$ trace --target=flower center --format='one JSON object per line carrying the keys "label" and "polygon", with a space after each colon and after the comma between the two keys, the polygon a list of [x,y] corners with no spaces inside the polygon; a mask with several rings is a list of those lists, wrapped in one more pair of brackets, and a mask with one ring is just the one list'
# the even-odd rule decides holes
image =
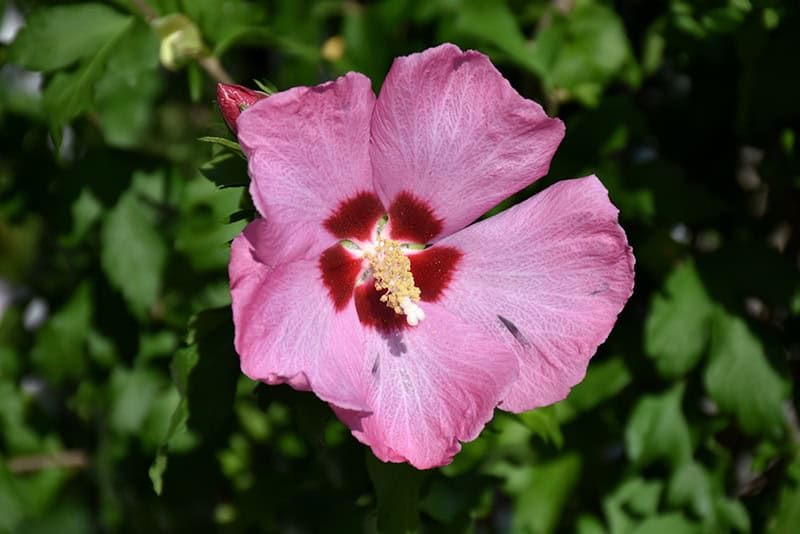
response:
{"label": "flower center", "polygon": [[417,303],[420,299],[420,289],[416,286],[412,272],[410,260],[404,253],[399,242],[378,235],[373,251],[365,251],[364,256],[369,262],[375,282],[375,289],[379,291],[386,290],[379,299],[397,314],[405,314],[407,323],[412,326],[416,326],[426,315]]}

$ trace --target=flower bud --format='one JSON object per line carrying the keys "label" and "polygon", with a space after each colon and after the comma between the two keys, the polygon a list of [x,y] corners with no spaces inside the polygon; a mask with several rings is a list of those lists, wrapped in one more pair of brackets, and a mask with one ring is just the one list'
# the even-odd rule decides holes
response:
{"label": "flower bud", "polygon": [[161,40],[160,47],[160,61],[165,68],[176,71],[189,61],[207,55],[208,51],[202,40],[200,32],[196,25],[187,17],[180,13],[174,13],[155,19],[152,23],[154,29]]}
{"label": "flower bud", "polygon": [[267,96],[265,93],[258,92],[242,86],[219,83],[217,86],[217,99],[220,110],[228,126],[234,134],[237,133],[236,121],[241,112]]}

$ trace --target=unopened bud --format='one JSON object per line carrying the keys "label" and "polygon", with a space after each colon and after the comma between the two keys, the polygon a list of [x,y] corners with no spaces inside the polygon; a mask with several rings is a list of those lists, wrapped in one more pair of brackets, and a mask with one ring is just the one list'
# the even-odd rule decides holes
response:
{"label": "unopened bud", "polygon": [[237,133],[236,121],[242,111],[259,101],[267,96],[265,93],[258,92],[242,86],[219,83],[217,86],[217,99],[220,110],[225,121],[233,133]]}
{"label": "unopened bud", "polygon": [[187,17],[180,13],[173,13],[152,21],[153,26],[161,40],[160,49],[160,59],[163,66],[171,70],[177,70],[189,61],[207,55],[208,51],[203,42],[197,26]]}
{"label": "unopened bud", "polygon": [[324,42],[321,48],[321,55],[326,61],[335,62],[341,60],[345,53],[345,40],[340,36],[332,36]]}

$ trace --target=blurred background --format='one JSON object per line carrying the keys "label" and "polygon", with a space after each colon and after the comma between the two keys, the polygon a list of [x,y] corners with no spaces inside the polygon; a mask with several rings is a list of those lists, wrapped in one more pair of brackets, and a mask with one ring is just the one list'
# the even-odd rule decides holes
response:
{"label": "blurred background", "polygon": [[[800,67],[800,7],[795,0],[408,0],[364,1],[126,0],[91,2],[0,1],[0,533],[161,532],[364,532],[650,534],[751,532],[800,533],[800,473],[797,382],[800,354]],[[230,147],[231,137],[214,104],[216,81],[277,88],[316,84],[351,70],[365,72],[378,91],[393,58],[447,41],[487,53],[516,89],[565,121],[568,132],[547,177],[514,197],[516,203],[557,180],[597,173],[609,189],[638,260],[635,293],[579,386],[562,403],[517,416],[498,412],[492,424],[446,468],[425,472],[377,462],[313,395],[258,385],[240,375],[232,337],[226,269],[229,242],[253,216],[244,162]]]}

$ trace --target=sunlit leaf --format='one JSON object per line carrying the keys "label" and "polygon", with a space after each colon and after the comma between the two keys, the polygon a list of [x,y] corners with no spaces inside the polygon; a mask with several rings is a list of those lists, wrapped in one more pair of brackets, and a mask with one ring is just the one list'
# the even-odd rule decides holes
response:
{"label": "sunlit leaf", "polygon": [[125,298],[132,311],[141,316],[145,315],[158,298],[161,287],[161,278],[167,255],[167,249],[162,234],[158,228],[153,208],[144,204],[133,190],[128,190],[120,199],[116,206],[109,211],[103,224],[102,235],[101,263],[110,282]]}
{"label": "sunlit leaf", "polygon": [[651,309],[645,324],[645,349],[649,357],[653,358],[660,373],[667,377],[676,377],[687,373],[698,363],[708,343],[713,304],[702,283],[693,262],[687,260],[671,273],[666,281],[664,295],[657,294],[652,298]]}
{"label": "sunlit leaf", "polygon": [[658,460],[668,461],[675,469],[687,462],[692,456],[692,447],[688,424],[683,414],[681,406],[685,387],[678,384],[669,390],[659,395],[647,395],[642,397],[634,408],[625,430],[625,442],[628,455],[634,463],[644,466]]}
{"label": "sunlit leaf", "polygon": [[131,23],[132,17],[124,15],[108,6],[92,3],[64,6],[41,7],[33,11],[26,20],[26,24],[16,37],[9,50],[9,60],[20,64],[29,69],[47,71],[58,69],[84,58],[95,54]]}
{"label": "sunlit leaf", "polygon": [[530,59],[548,87],[566,90],[568,94],[589,105],[595,105],[604,85],[620,72],[631,54],[630,48],[623,24],[615,12],[599,3],[580,2],[566,15],[554,12],[551,22],[537,34]]}
{"label": "sunlit leaf", "polygon": [[782,433],[784,426],[783,402],[786,397],[786,388],[783,381],[767,360],[762,343],[752,332],[743,320],[720,309],[714,314],[709,362],[704,373],[704,383],[709,394],[722,410],[733,414],[743,430],[749,433],[777,437]]}
{"label": "sunlit leaf", "polygon": [[43,104],[46,115],[54,130],[58,130],[72,119],[91,108],[93,101],[94,85],[102,74],[107,59],[119,40],[133,23],[133,18],[125,18],[110,36],[87,57],[79,68],[70,72],[61,71],[56,74],[45,89],[43,97]]}

